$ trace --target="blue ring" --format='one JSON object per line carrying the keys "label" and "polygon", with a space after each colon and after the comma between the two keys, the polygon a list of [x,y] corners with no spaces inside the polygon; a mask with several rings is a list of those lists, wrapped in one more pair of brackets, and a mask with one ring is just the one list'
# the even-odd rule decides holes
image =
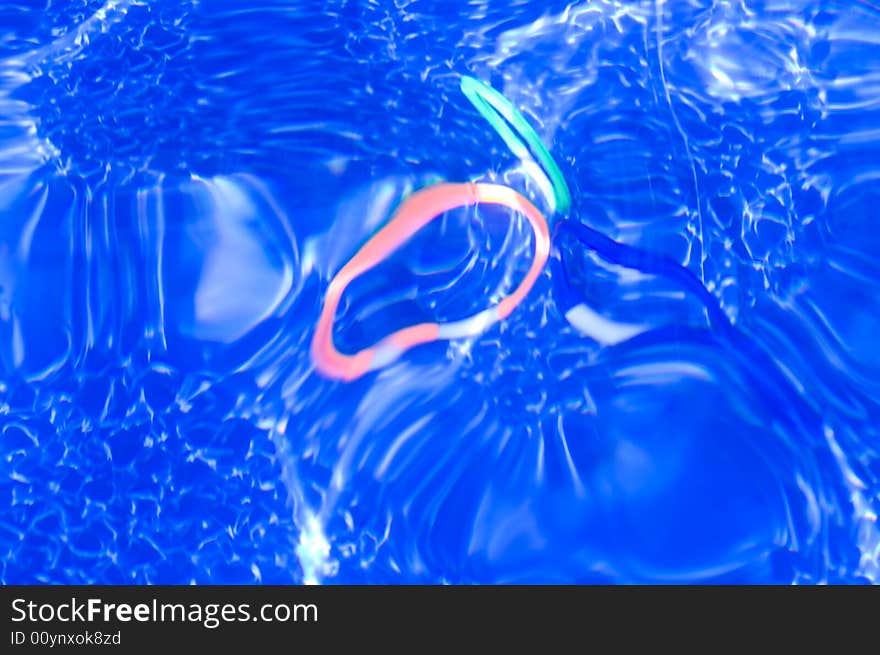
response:
{"label": "blue ring", "polygon": [[591,251],[595,251],[606,261],[648,274],[656,275],[675,281],[699,298],[706,310],[712,327],[722,331],[731,329],[730,323],[720,306],[717,300],[694,274],[671,258],[617,242],[594,229],[571,220],[557,222],[552,235],[551,266],[559,305],[563,313],[584,301],[583,294],[576,291],[572,286],[559,241],[566,236],[573,238]]}
{"label": "blue ring", "polygon": [[671,258],[620,243],[589,227],[571,220],[565,220],[556,224],[552,233],[551,252],[549,260],[556,304],[563,314],[585,300],[584,294],[572,285],[566,261],[567,257],[560,247],[560,242],[566,238],[572,238],[609,262],[676,281],[700,299],[708,315],[710,328],[701,328],[684,325],[668,325],[655,328],[633,337],[615,348],[639,347],[679,340],[713,345],[723,350],[733,361],[759,397],[780,406],[788,407],[790,411],[782,414],[783,421],[799,435],[822,439],[822,419],[817,409],[805,401],[773,357],[730,322],[717,300],[694,274]]}

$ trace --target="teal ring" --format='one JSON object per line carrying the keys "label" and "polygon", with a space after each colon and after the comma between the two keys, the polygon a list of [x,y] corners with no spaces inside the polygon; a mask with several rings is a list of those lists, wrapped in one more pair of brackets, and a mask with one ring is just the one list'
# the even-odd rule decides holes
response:
{"label": "teal ring", "polygon": [[490,86],[470,76],[462,76],[460,86],[463,93],[479,112],[491,125],[514,154],[521,159],[535,158],[550,179],[557,211],[564,215],[568,213],[571,203],[571,195],[561,171],[552,156],[535,131],[522,114],[507,98]]}

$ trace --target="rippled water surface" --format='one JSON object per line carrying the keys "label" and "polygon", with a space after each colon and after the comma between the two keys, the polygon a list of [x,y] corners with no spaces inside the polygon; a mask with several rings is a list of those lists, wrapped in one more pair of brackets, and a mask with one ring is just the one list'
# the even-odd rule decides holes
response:
{"label": "rippled water surface", "polygon": [[[3,582],[358,582],[879,582],[880,578],[880,212],[880,8],[868,1],[741,0],[538,2],[407,0],[22,0],[0,3],[0,577]],[[530,197],[547,216],[552,232],[551,259],[522,305],[479,337],[427,344],[350,383],[328,380],[316,372],[308,348],[330,279],[410,193],[436,179],[503,183]],[[450,211],[345,290],[334,327],[337,347],[351,353],[406,325],[470,317],[508,294],[531,263],[533,240],[528,223],[509,211],[483,207]],[[490,82],[522,111],[557,160],[573,196],[568,215],[553,212],[535,179],[461,93],[462,74]]]}

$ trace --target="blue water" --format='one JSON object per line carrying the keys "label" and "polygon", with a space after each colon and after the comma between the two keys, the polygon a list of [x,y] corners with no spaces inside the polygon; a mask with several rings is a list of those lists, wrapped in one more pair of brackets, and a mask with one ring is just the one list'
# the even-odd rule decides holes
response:
{"label": "blue water", "polygon": [[[0,577],[3,583],[595,582],[880,583],[880,229],[880,7],[857,0],[579,2],[276,0],[21,0],[0,3]],[[410,192],[436,179],[507,183],[547,212],[554,236],[550,262],[522,306],[478,338],[421,345],[383,369],[346,384],[315,373],[308,346],[329,280]],[[339,308],[335,339],[341,351],[353,352],[408,324],[472,316],[510,291],[531,262],[532,237],[527,223],[506,211],[462,208],[433,223],[382,265],[352,283]],[[553,215],[533,178],[458,90],[462,74],[488,81],[524,112],[556,159],[573,193],[569,216]]]}

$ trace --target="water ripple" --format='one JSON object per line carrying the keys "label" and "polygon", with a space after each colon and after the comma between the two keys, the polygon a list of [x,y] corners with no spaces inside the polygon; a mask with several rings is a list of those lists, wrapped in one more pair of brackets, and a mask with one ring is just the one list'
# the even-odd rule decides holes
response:
{"label": "water ripple", "polygon": [[[0,489],[6,511],[0,525],[3,582],[878,582],[880,492],[880,354],[874,338],[880,313],[880,241],[872,228],[880,157],[880,11],[865,2],[501,2],[482,0],[455,8],[438,0],[357,3],[321,1],[53,0],[43,12],[14,1],[0,10]],[[555,215],[554,260],[515,313],[479,337],[417,347],[387,368],[345,385],[315,373],[307,349],[328,281],[411,191],[438,179],[507,183],[547,210],[540,188],[458,90],[461,75],[477,76],[504,93],[527,117],[555,157],[573,192],[568,224]],[[449,213],[348,289],[337,318],[336,343],[349,352],[417,320],[454,320],[478,311],[508,291],[529,264],[529,228],[507,212],[479,208]]]}

